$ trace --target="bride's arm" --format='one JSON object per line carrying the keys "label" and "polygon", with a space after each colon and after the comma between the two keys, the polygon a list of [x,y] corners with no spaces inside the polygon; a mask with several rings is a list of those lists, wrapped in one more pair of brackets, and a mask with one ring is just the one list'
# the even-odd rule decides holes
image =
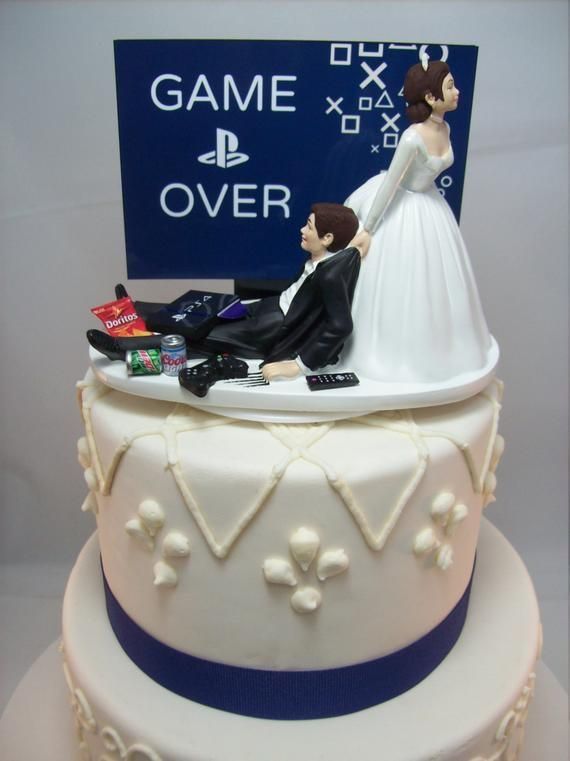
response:
{"label": "bride's arm", "polygon": [[363,226],[352,240],[349,245],[358,249],[363,259],[366,255],[371,242],[371,238],[403,179],[415,155],[417,148],[412,135],[406,131],[400,140],[389,168],[374,199],[373,203]]}
{"label": "bride's arm", "polygon": [[372,235],[377,228],[405,175],[417,151],[417,145],[412,134],[407,130],[403,135],[398,145],[389,168],[375,196],[372,206],[364,223],[364,230]]}

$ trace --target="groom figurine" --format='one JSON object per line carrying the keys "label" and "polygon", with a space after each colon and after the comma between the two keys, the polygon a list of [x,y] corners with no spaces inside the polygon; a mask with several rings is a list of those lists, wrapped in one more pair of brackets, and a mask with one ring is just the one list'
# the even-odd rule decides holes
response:
{"label": "groom figurine", "polygon": [[[269,381],[279,378],[293,378],[337,362],[344,342],[352,332],[351,304],[360,266],[360,254],[357,248],[345,248],[357,233],[358,219],[352,210],[340,204],[318,203],[312,206],[306,223],[301,229],[301,247],[309,256],[299,277],[278,296],[271,296],[246,305],[247,313],[242,319],[218,323],[199,341],[188,340],[188,348],[212,353],[229,352],[245,358],[259,358],[264,360],[263,375]],[[90,344],[111,359],[124,358],[124,352],[131,348],[147,348],[160,345],[160,336],[129,339],[113,338],[100,331],[90,330],[87,334]]]}

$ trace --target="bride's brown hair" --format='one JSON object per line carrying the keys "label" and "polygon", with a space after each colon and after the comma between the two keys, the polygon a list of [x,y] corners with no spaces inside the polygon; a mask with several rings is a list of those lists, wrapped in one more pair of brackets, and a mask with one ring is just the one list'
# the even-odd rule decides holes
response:
{"label": "bride's brown hair", "polygon": [[444,61],[434,61],[429,63],[426,71],[421,63],[416,64],[409,69],[406,75],[403,91],[407,104],[406,114],[411,123],[419,123],[424,121],[430,116],[432,109],[425,101],[425,97],[429,92],[438,100],[443,99],[442,83],[445,78],[450,72],[449,66]]}

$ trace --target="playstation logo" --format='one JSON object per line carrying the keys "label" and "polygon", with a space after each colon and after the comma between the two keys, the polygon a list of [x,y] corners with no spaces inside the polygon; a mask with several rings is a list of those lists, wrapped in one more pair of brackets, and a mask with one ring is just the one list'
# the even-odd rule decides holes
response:
{"label": "playstation logo", "polygon": [[249,160],[249,155],[237,151],[238,145],[238,139],[236,135],[229,131],[217,128],[216,133],[216,146],[215,150],[203,154],[198,157],[198,161],[204,164],[213,165],[223,168],[229,168],[245,162]]}

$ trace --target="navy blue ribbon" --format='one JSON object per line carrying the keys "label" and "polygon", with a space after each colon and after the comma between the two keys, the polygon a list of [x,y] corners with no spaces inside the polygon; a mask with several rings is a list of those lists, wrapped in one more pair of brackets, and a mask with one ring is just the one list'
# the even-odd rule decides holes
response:
{"label": "navy blue ribbon", "polygon": [[443,621],[427,634],[403,649],[374,660],[344,667],[320,670],[276,671],[239,667],[206,660],[184,653],[162,643],[147,633],[127,615],[111,591],[103,573],[107,609],[111,625],[120,644],[127,655],[146,675],[167,689],[192,701],[218,709],[251,717],[282,720],[297,720],[327,718],[355,712],[387,701],[410,689],[424,679],[440,664],[455,644],[462,630],[467,613],[472,578],[459,602]]}

